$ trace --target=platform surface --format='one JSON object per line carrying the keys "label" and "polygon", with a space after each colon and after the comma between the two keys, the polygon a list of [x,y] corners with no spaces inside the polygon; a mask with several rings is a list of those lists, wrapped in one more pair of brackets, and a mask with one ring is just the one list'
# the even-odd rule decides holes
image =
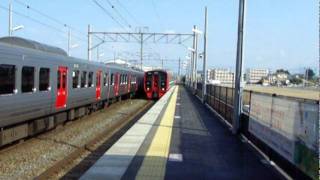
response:
{"label": "platform surface", "polygon": [[189,93],[182,86],[178,87],[176,86],[155,104],[155,106],[145,115],[100,158],[93,167],[91,167],[80,179],[246,179],[282,179],[272,166],[262,163],[261,158],[255,150],[247,144],[242,142],[237,136],[233,136],[226,126],[208,109],[194,96]]}

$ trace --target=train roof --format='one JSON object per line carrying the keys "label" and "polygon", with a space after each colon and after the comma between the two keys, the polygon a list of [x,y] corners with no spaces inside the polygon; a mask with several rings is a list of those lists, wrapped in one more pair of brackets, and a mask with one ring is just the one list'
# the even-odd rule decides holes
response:
{"label": "train roof", "polygon": [[4,38],[0,38],[0,44],[8,48],[14,48],[23,50],[22,54],[23,53],[37,53],[37,54],[42,56],[46,54],[48,58],[49,57],[60,56],[58,61],[63,61],[71,63],[82,63],[100,66],[104,65],[105,66],[111,68],[128,71],[128,70],[138,72],[143,72],[136,69],[128,67],[124,67],[120,65],[114,64],[106,64],[101,62],[91,61],[74,57],[68,56],[66,52],[63,49],[56,47],[40,43],[35,41],[22,38],[18,37],[2,37]]}
{"label": "train roof", "polygon": [[165,70],[161,69],[153,69],[155,70],[145,71],[148,72],[160,72],[169,73]]}
{"label": "train roof", "polygon": [[68,56],[66,52],[63,49],[56,47],[44,44],[31,40],[18,37],[4,37],[0,38],[0,43],[4,43],[16,46],[32,49],[44,52],[56,54],[64,56]]}

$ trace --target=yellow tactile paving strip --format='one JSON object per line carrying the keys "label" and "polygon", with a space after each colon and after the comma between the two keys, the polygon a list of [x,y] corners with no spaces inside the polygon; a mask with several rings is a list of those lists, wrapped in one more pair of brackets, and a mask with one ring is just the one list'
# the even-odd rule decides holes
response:
{"label": "yellow tactile paving strip", "polygon": [[137,174],[136,179],[164,179],[165,175],[165,171],[167,160],[169,154],[171,138],[172,130],[174,119],[176,104],[178,91],[178,87],[176,87],[169,102],[165,112],[161,120],[160,124],[145,156],[141,166]]}

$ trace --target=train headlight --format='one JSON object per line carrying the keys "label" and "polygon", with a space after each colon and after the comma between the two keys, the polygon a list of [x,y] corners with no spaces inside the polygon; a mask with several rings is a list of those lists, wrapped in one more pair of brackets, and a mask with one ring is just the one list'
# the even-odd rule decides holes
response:
{"label": "train headlight", "polygon": [[151,88],[147,88],[147,91],[151,90],[149,89]]}
{"label": "train headlight", "polygon": [[162,92],[163,91],[166,89],[162,88]]}

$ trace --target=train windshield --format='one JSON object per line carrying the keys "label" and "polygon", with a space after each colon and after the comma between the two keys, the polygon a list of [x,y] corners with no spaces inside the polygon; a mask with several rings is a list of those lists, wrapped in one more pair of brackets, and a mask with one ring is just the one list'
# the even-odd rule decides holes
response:
{"label": "train windshield", "polygon": [[166,74],[165,73],[161,73],[160,78],[160,84],[162,88],[163,86],[163,89],[166,85]]}
{"label": "train windshield", "polygon": [[146,84],[149,88],[151,86],[152,80],[152,73],[148,72],[150,73],[147,73],[146,80]]}

